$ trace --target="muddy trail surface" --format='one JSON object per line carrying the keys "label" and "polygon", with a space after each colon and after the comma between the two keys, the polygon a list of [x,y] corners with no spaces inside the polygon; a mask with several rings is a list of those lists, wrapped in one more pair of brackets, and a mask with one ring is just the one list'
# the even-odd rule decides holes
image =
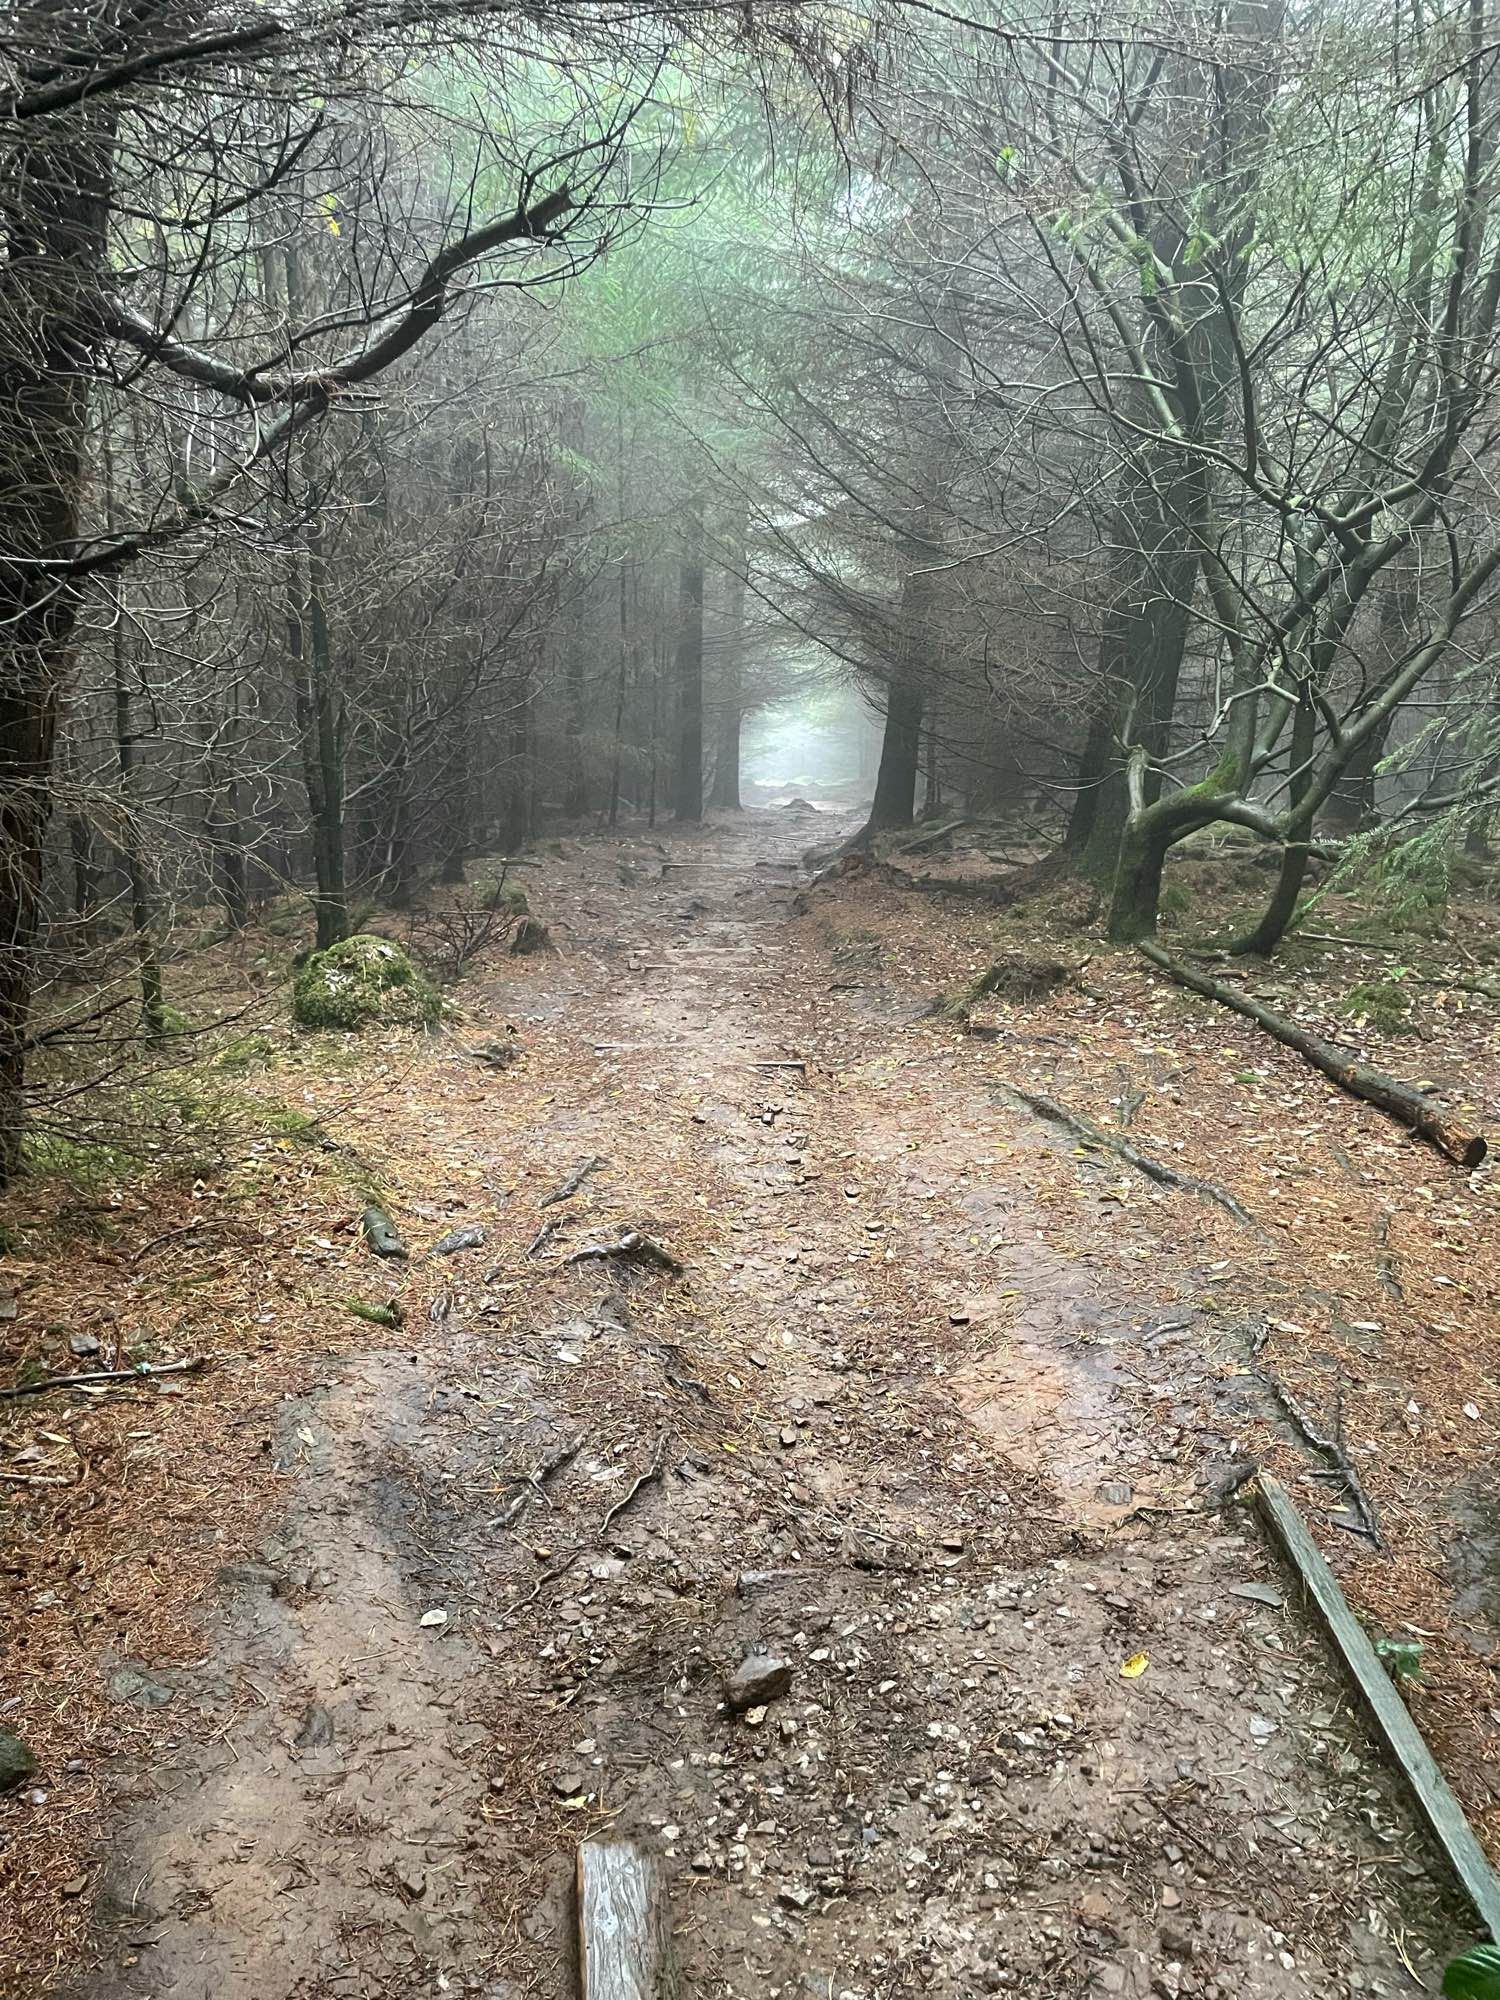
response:
{"label": "muddy trail surface", "polygon": [[[1198,1346],[1193,1312],[1143,1274],[1128,1288],[1033,1196],[1015,1164],[1057,1140],[983,1091],[922,1009],[799,901],[799,856],[828,821],[767,810],[691,837],[581,844],[548,875],[547,913],[560,949],[525,975],[481,981],[466,1039],[514,1033],[517,1061],[488,1072],[453,1044],[425,1056],[438,1097],[397,1076],[359,1130],[393,1157],[397,1193],[445,1183],[462,1194],[397,1207],[413,1243],[403,1331],[302,1373],[265,1441],[289,1496],[253,1559],[224,1572],[197,1664],[122,1689],[163,1721],[149,1754],[123,1771],[90,1973],[61,1988],[80,1999],[303,2000],[452,1993],[547,2000],[575,1992],[570,1895],[574,1846],[590,1834],[637,1837],[666,1857],[687,1995],[882,2000],[911,1995],[1397,1996],[1423,1992],[1461,1920],[1252,1521],[1219,1490],[1233,1483],[1240,1412]],[[434,1257],[423,1248],[465,1220],[485,1227],[485,1244]]]}

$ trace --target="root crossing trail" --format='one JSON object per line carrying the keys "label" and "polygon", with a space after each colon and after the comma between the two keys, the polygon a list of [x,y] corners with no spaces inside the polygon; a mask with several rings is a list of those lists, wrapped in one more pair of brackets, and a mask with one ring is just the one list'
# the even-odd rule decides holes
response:
{"label": "root crossing trail", "polygon": [[[991,1100],[923,1006],[798,902],[798,855],[828,821],[768,811],[695,836],[576,847],[537,891],[561,950],[534,968],[481,982],[472,1024],[377,1091],[357,1137],[388,1159],[413,1257],[401,1344],[333,1358],[282,1404],[272,1445],[287,1504],[205,1617],[203,1663],[179,1676],[158,1754],[125,1774],[93,1972],[68,1990],[88,1999],[301,2000],[450,1993],[555,2000],[575,1992],[569,1899],[574,1843],[594,1830],[642,1838],[665,1856],[692,2000],[902,2000],[915,1995],[1397,1996],[1418,1993],[1453,1917],[1410,1822],[1249,1519],[1213,1499],[1235,1429],[1201,1375],[1191,1311],[1116,1282],[1026,1191],[1019,1165],[1057,1140]],[[788,1663],[790,1689],[728,1714],[724,1680],[757,1652]],[[513,1022],[525,1055],[499,1074],[465,1060],[464,1047]],[[463,1218],[485,1223],[485,1247],[425,1258],[421,1247]],[[577,1254],[637,1230],[682,1262]],[[566,1199],[543,1201],[597,1157]]]}

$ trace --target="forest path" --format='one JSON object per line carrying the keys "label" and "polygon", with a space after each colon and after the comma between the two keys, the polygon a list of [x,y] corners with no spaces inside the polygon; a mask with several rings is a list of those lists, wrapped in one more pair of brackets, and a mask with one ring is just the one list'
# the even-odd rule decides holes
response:
{"label": "forest path", "polygon": [[[457,1220],[483,1219],[487,1246],[411,1266],[404,1344],[335,1358],[283,1405],[275,1448],[289,1504],[213,1625],[189,1691],[221,1727],[167,1740],[138,1778],[115,1844],[99,1969],[78,1993],[254,2000],[450,1993],[559,2000],[573,1992],[568,1902],[573,1843],[590,1830],[637,1836],[666,1854],[692,2000],[903,2000],[912,1995],[1321,1996],[1420,1993],[1444,1890],[1249,1521],[1205,1499],[1233,1423],[1198,1370],[1191,1312],[1150,1310],[1027,1194],[1013,1162],[1048,1140],[996,1106],[885,968],[795,915],[799,852],[824,822],[766,811],[693,835],[580,844],[544,877],[558,956],[482,987],[474,1017],[519,1021],[520,1063],[484,1076],[453,1041],[390,1077],[359,1129],[381,1134],[414,1250]],[[723,1680],[753,1651],[787,1662],[791,1688],[735,1718],[722,1708]],[[642,1228],[685,1268],[570,1256]],[[566,1201],[541,1201],[593,1156],[603,1162]]]}

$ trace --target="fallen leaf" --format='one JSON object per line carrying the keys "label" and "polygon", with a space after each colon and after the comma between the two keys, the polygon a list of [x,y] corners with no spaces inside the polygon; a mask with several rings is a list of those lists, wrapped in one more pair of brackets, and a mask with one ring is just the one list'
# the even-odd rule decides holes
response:
{"label": "fallen leaf", "polygon": [[1122,1678],[1135,1679],[1143,1675],[1149,1664],[1149,1654],[1143,1651],[1132,1656],[1121,1664],[1119,1671]]}

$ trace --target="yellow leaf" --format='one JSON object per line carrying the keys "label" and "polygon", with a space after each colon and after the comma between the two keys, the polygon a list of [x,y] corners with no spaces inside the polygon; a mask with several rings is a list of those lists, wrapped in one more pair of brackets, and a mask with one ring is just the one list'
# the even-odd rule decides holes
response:
{"label": "yellow leaf", "polygon": [[1121,1678],[1132,1679],[1139,1678],[1146,1670],[1149,1664],[1149,1653],[1140,1652],[1123,1662],[1119,1670]]}

